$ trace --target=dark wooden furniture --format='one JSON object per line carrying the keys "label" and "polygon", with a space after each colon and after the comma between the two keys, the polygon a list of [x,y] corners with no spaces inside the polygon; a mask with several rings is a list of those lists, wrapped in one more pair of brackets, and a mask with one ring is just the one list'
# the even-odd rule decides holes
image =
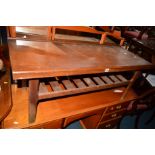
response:
{"label": "dark wooden furniture", "polygon": [[[127,95],[135,80],[139,75],[141,70],[150,69],[155,68],[152,64],[119,47],[93,44],[81,43],[73,42],[67,43],[58,41],[50,42],[42,42],[14,40],[10,40],[9,43],[10,55],[12,68],[13,80],[23,80],[27,79],[29,82],[29,121],[30,123],[34,122],[36,117],[37,111],[37,105],[39,100],[50,98],[67,95],[71,95],[90,91],[94,91],[103,89],[107,88],[120,87],[127,85],[127,89],[124,91],[120,100],[123,102]],[[122,71],[120,72],[132,71],[130,72],[136,71],[131,79],[127,80],[124,77],[125,81],[116,77],[120,76],[120,73],[112,75],[114,71],[116,73]],[[105,85],[101,84],[93,83],[91,78],[95,78],[98,81],[103,81],[100,75],[112,79],[113,83],[108,83]],[[83,87],[83,85],[80,80],[82,78],[86,78],[86,83],[87,88]],[[47,84],[44,88],[45,85],[42,81],[42,79],[49,79],[49,85]],[[81,82],[75,82],[75,85],[72,85],[71,81],[74,81],[74,78]],[[61,85],[62,90],[58,92]]]}
{"label": "dark wooden furniture", "polygon": [[97,30],[91,27],[87,26],[49,26],[48,29],[48,36],[49,40],[54,40],[55,38],[56,30],[58,29],[71,31],[82,32],[93,34],[96,34],[101,35],[101,39],[99,40],[99,44],[104,44],[104,41],[105,43],[107,33],[100,31]]}
{"label": "dark wooden furniture", "polygon": [[80,122],[83,127],[83,128],[90,129],[106,129],[113,128],[117,125],[118,125],[120,120],[121,120],[124,115],[128,113],[128,109],[127,111],[128,106],[132,103],[132,101],[128,101],[126,102],[122,102],[115,104],[112,105],[107,107],[104,112],[100,113],[96,114],[98,115],[93,115],[80,120]]}
{"label": "dark wooden furniture", "polygon": [[16,38],[16,26],[9,26],[7,27],[8,31],[8,36],[12,38]]}
{"label": "dark wooden furniture", "polygon": [[140,40],[135,38],[131,40],[131,43],[129,47],[129,50],[134,52],[135,53],[139,55],[145,59],[146,59],[154,64],[155,64],[155,39]]}
{"label": "dark wooden furniture", "polygon": [[48,30],[48,26],[16,26],[16,27],[15,31],[16,35],[15,37],[12,37],[12,39],[15,38],[13,39],[28,40],[33,40],[37,41],[35,40],[42,41],[46,41],[49,39],[47,38],[48,32],[47,34]]}
{"label": "dark wooden furniture", "polygon": [[11,76],[10,63],[9,58],[7,45],[6,44],[2,44],[1,46],[0,44],[0,60],[2,61],[3,65],[1,66],[0,73],[0,128],[1,128],[3,123],[2,123],[5,118],[6,118],[10,111],[12,107],[12,103],[11,86],[11,79],[10,74]]}
{"label": "dark wooden furniture", "polygon": [[140,40],[144,40],[148,38],[148,36],[147,32],[149,28],[150,27],[144,26],[123,26],[125,27],[121,27],[122,31],[122,34],[128,41],[132,39],[132,38],[136,38]]}
{"label": "dark wooden furniture", "polygon": [[0,101],[1,99],[0,104],[0,125],[2,121],[6,118],[10,111],[12,107],[11,88],[10,72],[8,69],[4,74],[0,76]]}
{"label": "dark wooden furniture", "polygon": [[[120,102],[121,97],[125,89],[125,87],[114,88],[109,90],[96,92],[74,96],[72,96],[65,98],[59,98],[38,103],[38,107],[36,121],[33,123],[28,124],[28,107],[27,109],[29,103],[28,98],[28,87],[18,88],[16,84],[12,84],[12,96],[14,105],[11,112],[5,119],[3,123],[3,128],[27,128],[32,129],[30,128],[44,129],[59,128],[63,128],[72,122],[80,119],[86,128],[111,128],[119,122],[122,116],[128,113],[128,106],[139,98],[133,89],[130,89],[124,101]],[[104,122],[107,124],[103,126]]]}
{"label": "dark wooden furniture", "polygon": [[103,30],[105,33],[106,31],[107,36],[109,36],[117,40],[119,40],[119,45],[122,46],[124,45],[125,37],[124,39],[121,35],[121,31],[120,30],[116,30],[115,26],[112,27],[108,26],[97,26],[97,28]]}

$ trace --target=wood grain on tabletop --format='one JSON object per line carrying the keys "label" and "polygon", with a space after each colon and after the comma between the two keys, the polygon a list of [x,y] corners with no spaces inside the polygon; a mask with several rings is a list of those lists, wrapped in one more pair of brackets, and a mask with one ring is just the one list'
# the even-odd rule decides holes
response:
{"label": "wood grain on tabletop", "polygon": [[139,70],[146,69],[150,69],[154,67],[152,64],[128,51],[120,47],[115,46],[97,45],[88,44],[84,43],[79,44],[73,43],[63,43],[55,41],[56,42],[44,42],[30,41],[14,40],[10,40],[9,43],[10,55],[13,74],[13,78],[16,79],[40,78],[44,77],[69,75],[80,74],[95,73],[107,71],[122,71]]}

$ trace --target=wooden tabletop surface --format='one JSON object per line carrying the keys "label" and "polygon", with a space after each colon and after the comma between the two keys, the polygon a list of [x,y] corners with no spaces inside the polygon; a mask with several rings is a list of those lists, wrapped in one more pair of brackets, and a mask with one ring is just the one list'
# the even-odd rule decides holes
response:
{"label": "wooden tabletop surface", "polygon": [[71,42],[72,43],[66,42],[62,42],[58,41],[50,42],[26,41],[22,40],[9,40],[9,47],[11,63],[13,75],[13,79],[22,79],[41,78],[53,76],[62,76],[78,74],[95,73],[119,71],[124,71],[139,70],[155,68],[152,64],[128,51],[120,47],[116,46],[111,46],[94,44]]}

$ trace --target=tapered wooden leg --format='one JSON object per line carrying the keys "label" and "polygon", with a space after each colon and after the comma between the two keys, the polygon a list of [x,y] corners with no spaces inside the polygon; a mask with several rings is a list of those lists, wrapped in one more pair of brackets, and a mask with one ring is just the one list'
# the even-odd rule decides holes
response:
{"label": "tapered wooden leg", "polygon": [[105,32],[104,34],[102,34],[101,38],[99,43],[101,44],[105,44],[104,43],[106,39],[106,35],[107,36]]}
{"label": "tapered wooden leg", "polygon": [[55,30],[56,32],[54,25],[52,28],[52,42],[55,38]]}
{"label": "tapered wooden leg", "polygon": [[140,71],[136,71],[130,81],[126,89],[125,90],[125,91],[121,97],[121,101],[124,100],[128,92],[131,88],[133,85],[135,81],[141,74],[141,72]]}
{"label": "tapered wooden leg", "polygon": [[37,110],[38,97],[39,85],[39,80],[29,80],[29,123],[31,123],[35,121]]}
{"label": "tapered wooden leg", "polygon": [[9,31],[10,37],[15,38],[16,38],[16,27],[14,26],[9,26]]}
{"label": "tapered wooden leg", "polygon": [[125,39],[121,39],[120,44],[120,46],[123,46]]}
{"label": "tapered wooden leg", "polygon": [[51,40],[51,28],[52,30],[51,26],[48,26],[48,40]]}

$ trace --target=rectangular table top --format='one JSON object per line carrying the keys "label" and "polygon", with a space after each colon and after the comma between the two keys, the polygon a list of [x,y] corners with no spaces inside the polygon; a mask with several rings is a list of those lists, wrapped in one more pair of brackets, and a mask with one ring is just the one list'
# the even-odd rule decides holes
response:
{"label": "rectangular table top", "polygon": [[14,80],[18,79],[22,79],[41,78],[55,76],[62,76],[82,74],[87,74],[109,72],[128,71],[150,69],[155,67],[150,63],[136,55],[118,46],[113,46],[93,44],[88,43],[66,42],[57,41],[49,42],[30,41],[18,40],[9,40],[9,47],[13,78]]}

